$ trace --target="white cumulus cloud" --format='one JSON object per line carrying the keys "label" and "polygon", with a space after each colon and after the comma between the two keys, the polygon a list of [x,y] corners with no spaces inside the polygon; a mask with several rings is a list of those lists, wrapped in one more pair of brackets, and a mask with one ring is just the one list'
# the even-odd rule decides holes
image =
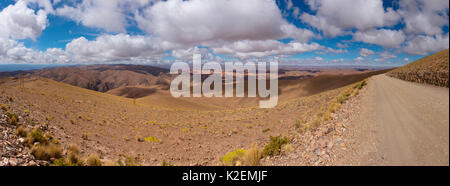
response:
{"label": "white cumulus cloud", "polygon": [[353,36],[355,41],[360,41],[371,44],[374,44],[390,48],[398,48],[404,42],[406,37],[404,33],[400,30],[378,29],[379,30],[371,29],[373,30],[364,31],[360,31],[356,32]]}
{"label": "white cumulus cloud", "polygon": [[119,32],[124,33],[126,32],[126,28],[129,24],[128,18],[130,13],[136,9],[144,7],[154,0],[83,0],[74,6],[67,5],[67,4],[62,7],[56,9],[56,14],[67,17],[86,26],[90,27],[103,29],[109,32]]}
{"label": "white cumulus cloud", "polygon": [[364,48],[363,47],[360,51],[360,55],[364,57],[367,57],[371,55],[375,54],[374,51]]}
{"label": "white cumulus cloud", "polygon": [[46,28],[48,24],[46,12],[42,10],[35,11],[35,10],[29,8],[26,1],[17,1],[14,5],[10,5],[3,9],[0,13],[0,37],[3,37],[15,39],[24,39],[29,38],[34,40],[41,35],[42,31]]}
{"label": "white cumulus cloud", "polygon": [[306,0],[312,10],[316,11],[315,15],[304,13],[301,16],[301,20],[320,30],[326,35],[331,36],[336,36],[350,33],[349,30],[354,28],[362,30],[385,26],[391,26],[395,24],[400,20],[400,15],[391,8],[384,9],[382,0],[338,0],[340,1],[332,0]]}
{"label": "white cumulus cloud", "polygon": [[227,44],[223,46],[211,49],[217,54],[227,54],[234,55],[241,58],[256,57],[266,57],[272,55],[290,55],[317,50],[318,50],[324,47],[316,43],[304,43],[293,41],[288,43],[284,43],[279,41],[273,40],[255,41],[247,40],[243,40]]}
{"label": "white cumulus cloud", "polygon": [[446,35],[442,35],[428,36],[420,35],[406,42],[406,47],[405,45],[404,51],[409,54],[418,55],[426,55],[430,53],[436,52],[449,48],[449,34],[447,33]]}
{"label": "white cumulus cloud", "polygon": [[449,24],[449,17],[448,13],[449,9],[449,0],[401,0],[399,3],[400,8],[398,11],[400,15],[402,15],[405,25],[405,32],[413,34],[425,34],[429,35],[442,34],[442,27]]}
{"label": "white cumulus cloud", "polygon": [[274,0],[248,0],[244,1],[238,0],[192,0],[188,1],[178,0],[169,0],[155,3],[156,4],[134,14],[139,27],[148,33],[169,41],[187,44],[194,44],[213,45],[218,43],[222,43],[241,40],[260,40],[290,38],[302,41],[306,41],[314,37],[314,33],[308,30],[298,28],[293,25],[286,22],[282,17],[281,12]]}
{"label": "white cumulus cloud", "polygon": [[158,40],[160,39],[144,36],[131,36],[127,34],[119,34],[115,35],[103,35],[98,37],[94,40],[90,41],[83,37],[75,39],[66,45],[66,52],[70,54],[75,61],[80,62],[103,62],[126,61],[133,61],[137,62],[142,61],[155,59],[163,55],[166,50],[172,49],[176,45],[166,42]]}

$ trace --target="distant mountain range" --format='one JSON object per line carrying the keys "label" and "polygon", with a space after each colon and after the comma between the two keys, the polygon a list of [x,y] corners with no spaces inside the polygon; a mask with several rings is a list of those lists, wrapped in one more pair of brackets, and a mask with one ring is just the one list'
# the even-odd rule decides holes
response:
{"label": "distant mountain range", "polygon": [[106,92],[115,88],[131,86],[146,86],[144,87],[158,86],[163,89],[167,89],[170,81],[170,77],[167,69],[144,65],[127,65],[120,64],[116,65],[99,65],[79,66],[47,68],[36,70],[4,72],[0,73],[0,77],[13,76],[17,76],[22,73],[24,77],[42,77],[84,88],[102,92]]}

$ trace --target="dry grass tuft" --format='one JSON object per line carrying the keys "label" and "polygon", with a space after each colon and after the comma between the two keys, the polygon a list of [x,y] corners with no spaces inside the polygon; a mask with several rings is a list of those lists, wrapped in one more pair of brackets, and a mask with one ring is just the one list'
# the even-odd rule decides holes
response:
{"label": "dry grass tuft", "polygon": [[244,159],[245,165],[250,166],[257,166],[261,165],[260,161],[263,156],[262,151],[261,149],[255,146],[252,146],[247,152],[244,156]]}
{"label": "dry grass tuft", "polygon": [[78,154],[81,152],[79,147],[75,144],[71,144],[67,149],[68,151],[73,153]]}
{"label": "dry grass tuft", "polygon": [[14,113],[12,113],[8,111],[7,111],[6,115],[7,115],[9,123],[12,125],[17,125],[19,121],[19,117]]}
{"label": "dry grass tuft", "polygon": [[28,133],[26,129],[24,127],[20,126],[16,129],[16,134],[22,137],[26,137]]}
{"label": "dry grass tuft", "polygon": [[134,158],[130,156],[124,155],[122,160],[122,155],[117,161],[117,165],[120,166],[140,166],[141,164],[140,158],[138,157],[134,157]]}
{"label": "dry grass tuft", "polygon": [[86,164],[89,166],[102,166],[102,164],[99,157],[97,155],[93,154],[91,155],[90,155],[86,161]]}
{"label": "dry grass tuft", "polygon": [[39,145],[34,145],[32,149],[31,148],[31,153],[36,159],[49,161],[53,158],[58,159],[62,157],[63,151],[60,145],[52,144],[45,144],[47,145],[41,144],[37,144]]}
{"label": "dry grass tuft", "polygon": [[69,164],[73,165],[82,166],[84,162],[80,156],[80,151],[79,147],[75,144],[71,144],[68,148],[68,154],[66,158],[66,160]]}
{"label": "dry grass tuft", "polygon": [[83,161],[81,157],[80,158],[79,154],[71,153],[69,153],[66,158],[67,162],[72,165],[81,166],[83,165]]}

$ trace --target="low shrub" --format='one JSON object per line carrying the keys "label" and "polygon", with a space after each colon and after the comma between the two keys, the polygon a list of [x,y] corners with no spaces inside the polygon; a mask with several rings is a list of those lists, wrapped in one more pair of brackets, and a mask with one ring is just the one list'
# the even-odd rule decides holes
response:
{"label": "low shrub", "polygon": [[12,125],[17,125],[19,121],[19,118],[16,114],[8,112],[5,114],[7,114],[9,123]]}
{"label": "low shrub", "polygon": [[26,144],[29,146],[32,146],[35,142],[39,142],[41,144],[46,144],[48,143],[48,139],[44,136],[43,132],[38,128],[34,128],[27,136],[24,142]]}
{"label": "low shrub", "polygon": [[241,165],[245,154],[247,153],[247,151],[243,149],[237,149],[237,150],[227,153],[226,155],[220,158],[221,162],[225,165],[229,166],[236,165]]}
{"label": "low shrub", "polygon": [[263,155],[266,156],[275,156],[280,154],[281,147],[284,145],[289,143],[289,139],[285,137],[278,136],[274,137],[270,136],[270,140],[269,144],[266,145],[263,150]]}

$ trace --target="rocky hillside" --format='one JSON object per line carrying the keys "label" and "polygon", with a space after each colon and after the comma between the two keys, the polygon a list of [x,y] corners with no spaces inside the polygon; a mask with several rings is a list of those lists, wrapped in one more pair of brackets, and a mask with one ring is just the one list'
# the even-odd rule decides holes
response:
{"label": "rocky hillside", "polygon": [[[39,160],[32,155],[32,149],[26,145],[27,136],[23,134],[25,133],[25,128],[30,127],[29,125],[24,123],[25,118],[17,115],[8,109],[7,105],[1,104],[0,117],[0,167],[3,166],[45,166],[49,165],[49,161],[43,160]],[[47,130],[47,128],[43,126],[35,126],[39,129],[36,130]],[[2,102],[10,102],[13,100],[6,101],[3,96],[0,99]]]}
{"label": "rocky hillside", "polygon": [[430,84],[443,87],[449,87],[449,49],[446,49],[437,53],[423,58],[402,67],[393,70],[386,74],[392,77],[414,82]]}

